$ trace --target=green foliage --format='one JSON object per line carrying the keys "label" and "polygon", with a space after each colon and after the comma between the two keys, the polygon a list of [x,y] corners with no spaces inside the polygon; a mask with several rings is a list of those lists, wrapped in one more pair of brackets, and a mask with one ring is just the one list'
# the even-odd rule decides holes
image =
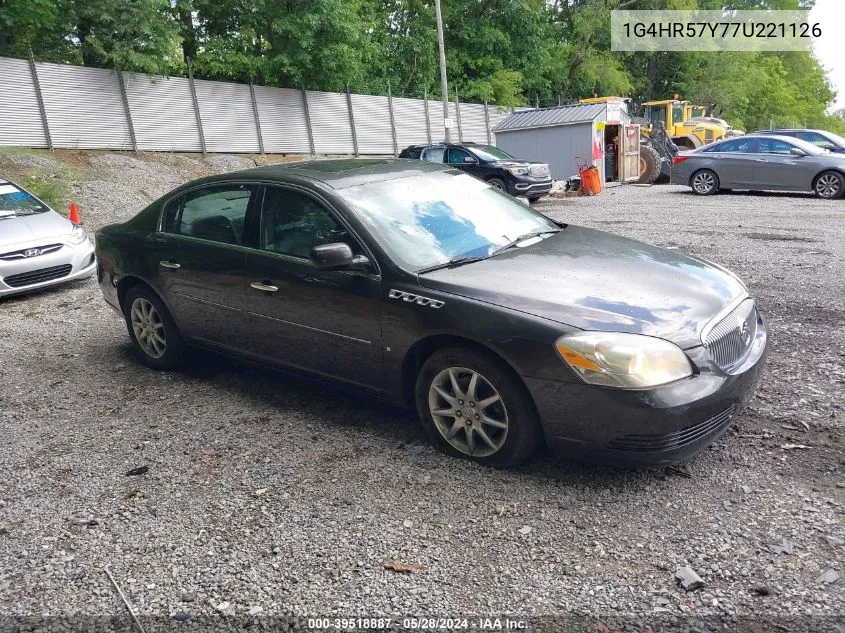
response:
{"label": "green foliage", "polygon": [[[386,93],[389,85],[395,95],[439,97],[440,83],[433,0],[0,0],[0,55],[27,56],[31,48],[37,59],[167,74],[186,74],[188,63],[196,77],[313,89]],[[642,9],[723,8],[810,8],[812,0],[593,0],[442,0],[450,98],[456,87],[463,100],[484,100],[506,107],[538,102],[547,106],[595,95],[630,96],[634,102],[669,97],[675,93],[700,104],[719,104],[722,116],[737,127],[750,130],[771,125],[808,125],[843,132],[845,115],[826,113],[835,96],[817,60],[809,53],[621,53],[610,51],[610,10],[619,7]]]}

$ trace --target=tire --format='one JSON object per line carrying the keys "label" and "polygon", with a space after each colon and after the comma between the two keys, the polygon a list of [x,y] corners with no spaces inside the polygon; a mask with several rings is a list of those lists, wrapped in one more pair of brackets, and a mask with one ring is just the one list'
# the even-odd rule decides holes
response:
{"label": "tire", "polygon": [[690,179],[690,185],[694,193],[698,195],[712,195],[718,192],[719,188],[719,180],[717,174],[711,170],[707,169],[703,169],[694,173]]}
{"label": "tire", "polygon": [[837,199],[842,198],[845,193],[845,178],[841,173],[834,171],[825,171],[818,175],[813,184],[813,191],[816,196],[823,199]]}
{"label": "tire", "polygon": [[498,178],[491,178],[487,180],[488,184],[495,188],[507,193],[507,188],[505,183],[502,179]]}
{"label": "tire", "polygon": [[641,144],[639,156],[640,175],[637,183],[646,184],[652,184],[656,182],[660,176],[661,172],[661,165],[660,158],[656,150],[651,146],[647,144]]}
{"label": "tire", "polygon": [[[171,370],[177,368],[184,358],[185,346],[174,320],[158,296],[151,289],[141,286],[137,286],[130,289],[125,297],[123,309],[128,331],[135,351],[142,363],[156,370]],[[147,336],[143,333],[158,333],[158,336]]]}
{"label": "tire", "polygon": [[[530,396],[521,381],[507,365],[490,353],[468,347],[451,347],[437,350],[424,364],[417,378],[415,393],[416,408],[424,429],[432,444],[447,454],[496,467],[512,467],[521,464],[535,452],[542,440],[542,429]],[[470,398],[472,375],[476,376],[474,389],[478,402]],[[441,415],[434,415],[431,410],[451,412]],[[446,439],[452,429],[456,432],[452,439]],[[459,385],[456,391],[452,378]]]}
{"label": "tire", "polygon": [[533,204],[540,200],[542,196],[536,196],[532,197],[528,197],[529,203]]}

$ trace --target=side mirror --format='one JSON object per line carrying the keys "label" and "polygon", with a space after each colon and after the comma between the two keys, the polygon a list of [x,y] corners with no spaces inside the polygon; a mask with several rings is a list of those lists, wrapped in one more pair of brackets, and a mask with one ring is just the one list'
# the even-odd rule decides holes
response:
{"label": "side mirror", "polygon": [[369,259],[362,255],[354,256],[349,245],[345,243],[330,243],[316,246],[312,248],[310,256],[311,260],[318,269],[325,270],[341,269],[360,270],[366,270],[369,266]]}
{"label": "side mirror", "polygon": [[468,164],[473,164],[477,163],[476,159],[470,156],[465,156],[463,159],[463,163]]}
{"label": "side mirror", "polygon": [[799,157],[803,157],[807,155],[804,151],[799,148],[795,147],[792,147],[789,152],[791,156]]}
{"label": "side mirror", "polygon": [[830,151],[836,151],[836,147],[833,143],[827,142],[821,144],[821,147]]}

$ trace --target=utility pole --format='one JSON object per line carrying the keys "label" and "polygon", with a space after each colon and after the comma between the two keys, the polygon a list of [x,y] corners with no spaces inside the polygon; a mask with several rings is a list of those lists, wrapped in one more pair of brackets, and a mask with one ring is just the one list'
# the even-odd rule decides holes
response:
{"label": "utility pole", "polygon": [[450,143],[450,130],[446,122],[449,118],[449,96],[447,83],[445,50],[442,19],[441,6],[440,0],[435,0],[436,23],[439,52],[440,69],[441,91],[443,107],[445,141]]}

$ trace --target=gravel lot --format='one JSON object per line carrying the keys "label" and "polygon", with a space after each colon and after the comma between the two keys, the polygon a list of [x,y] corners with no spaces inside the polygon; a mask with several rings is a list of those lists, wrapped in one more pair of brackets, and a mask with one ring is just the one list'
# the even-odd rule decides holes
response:
{"label": "gravel lot", "polygon": [[[716,628],[769,617],[765,630],[833,630],[845,613],[845,451],[845,201],[825,202],[806,196],[726,194],[702,199],[679,187],[623,186],[595,198],[545,199],[536,207],[556,219],[596,227],[707,258],[732,268],[744,278],[767,316],[773,341],[767,375],[750,407],[716,446],[688,464],[688,471],[630,471],[562,463],[545,454],[518,471],[496,471],[446,457],[431,449],[409,415],[311,383],[202,355],[185,373],[155,373],[133,360],[124,324],[104,302],[94,280],[0,303],[0,435],[5,446],[0,464],[0,614],[127,614],[103,571],[108,566],[139,613],[146,615],[202,614],[321,615],[582,615],[656,627],[668,617],[710,616]],[[188,178],[254,164],[247,158],[86,153],[21,155],[0,154],[0,173],[8,175],[61,160],[83,167],[85,176],[72,187],[87,229],[127,218],[152,199]],[[688,592],[676,584],[675,571],[691,565],[706,585]],[[383,569],[387,558],[420,568],[408,574]],[[828,569],[843,575],[830,584],[819,579]],[[128,470],[148,465],[146,474],[127,477]]]}

